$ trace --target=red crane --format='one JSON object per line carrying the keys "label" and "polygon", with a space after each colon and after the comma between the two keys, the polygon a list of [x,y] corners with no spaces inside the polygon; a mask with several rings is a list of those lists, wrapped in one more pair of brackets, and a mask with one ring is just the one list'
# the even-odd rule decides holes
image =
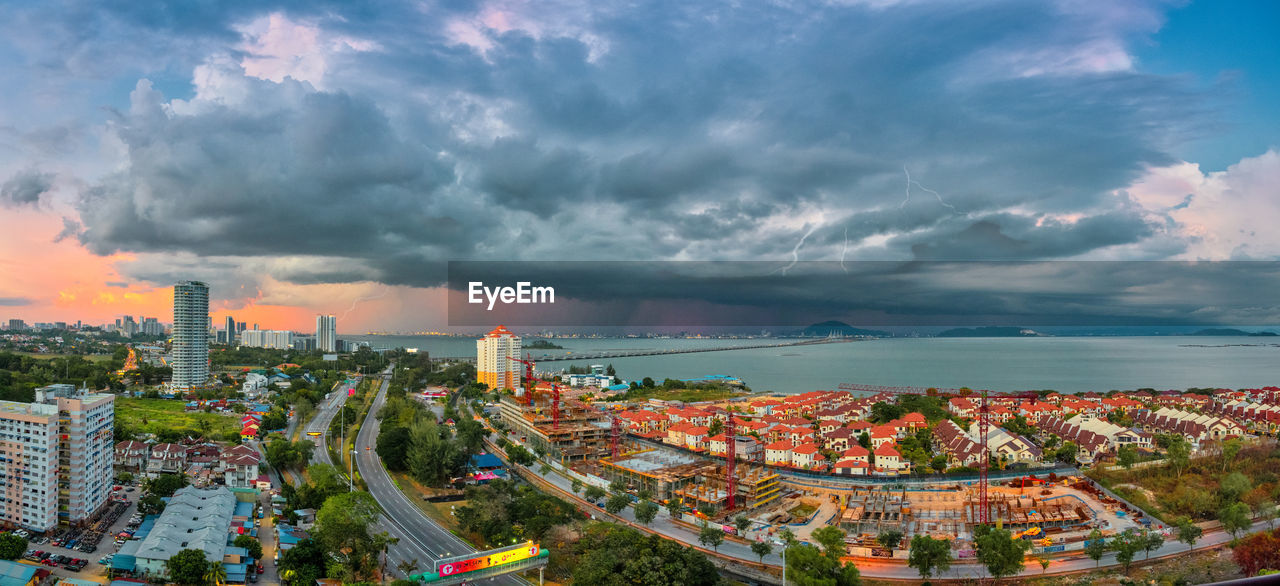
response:
{"label": "red crane", "polygon": [[553,430],[558,430],[560,417],[560,389],[561,385],[551,381],[552,391],[552,406],[553,426]]}
{"label": "red crane", "polygon": [[966,389],[912,387],[866,385],[850,383],[841,383],[837,388],[844,390],[901,395],[906,394],[936,396],[959,396],[977,392],[980,396],[978,416],[980,442],[979,471],[979,523],[990,524],[988,494],[988,474],[990,453],[987,447],[989,426],[989,413],[988,396],[993,395],[1010,398],[1029,399],[1033,405],[1040,396],[1035,392],[991,393],[987,390],[973,391]]}
{"label": "red crane", "polygon": [[508,356],[510,360],[521,363],[525,365],[525,394],[528,406],[534,406],[533,390],[534,388],[534,373],[535,363],[532,359],[531,354],[526,353],[526,359]]}
{"label": "red crane", "polygon": [[735,507],[736,487],[736,477],[735,473],[736,457],[736,423],[733,415],[731,412],[727,414],[726,431],[726,477],[727,481],[726,492],[726,510],[733,510]]}
{"label": "red crane", "polygon": [[611,442],[610,449],[611,459],[616,462],[620,452],[620,440],[622,433],[622,419],[615,413],[612,417]]}

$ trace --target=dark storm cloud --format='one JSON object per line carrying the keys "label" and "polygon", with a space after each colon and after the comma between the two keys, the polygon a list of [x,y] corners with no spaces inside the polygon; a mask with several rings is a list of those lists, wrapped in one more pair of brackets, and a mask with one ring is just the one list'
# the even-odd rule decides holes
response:
{"label": "dark storm cloud", "polygon": [[[130,42],[165,48],[190,35],[187,59],[218,47],[236,59],[245,55],[237,27],[272,10],[330,33],[376,42],[377,50],[327,54],[324,84],[246,79],[236,66],[203,63],[234,81],[209,89],[216,97],[176,102],[141,82],[110,128],[127,150],[122,169],[95,182],[81,194],[79,239],[97,254],[125,251],[221,259],[202,270],[215,282],[219,265],[236,289],[253,280],[227,259],[311,258],[313,262],[262,264],[271,277],[296,284],[366,281],[425,287],[442,283],[445,259],[578,259],[765,258],[851,258],[1065,258],[1141,241],[1159,230],[1115,193],[1148,166],[1169,163],[1168,149],[1204,119],[1202,95],[1185,80],[1116,67],[1093,71],[1063,66],[1106,34],[1122,46],[1148,32],[1081,12],[1064,16],[1049,3],[1008,0],[978,4],[906,3],[881,9],[820,4],[565,3],[510,16],[511,31],[480,30],[488,46],[480,50],[449,37],[451,21],[477,22],[489,3],[329,5],[122,5],[85,21],[111,24],[100,34],[65,24],[84,55],[102,51],[105,35],[133,31]],[[148,259],[128,266],[129,276],[168,282],[199,263]]]}
{"label": "dark storm cloud", "polygon": [[0,306],[11,306],[13,307],[30,305],[33,301],[31,299],[24,297],[0,297]]}
{"label": "dark storm cloud", "polygon": [[37,206],[42,198],[53,186],[54,175],[32,169],[19,172],[0,185],[0,206],[8,207]]}
{"label": "dark storm cloud", "polygon": [[[1004,324],[1008,325],[1044,325],[1255,324],[1280,322],[1280,307],[1271,294],[1280,283],[1280,262],[1101,262],[1097,261],[989,262],[964,261],[846,262],[813,261],[796,263],[734,262],[548,262],[510,263],[466,262],[450,263],[450,325],[479,325],[495,323],[525,326],[802,326],[832,318],[863,326]],[[520,281],[555,289],[555,305],[497,305],[497,311],[465,301],[471,281],[488,287],[511,286]]]}

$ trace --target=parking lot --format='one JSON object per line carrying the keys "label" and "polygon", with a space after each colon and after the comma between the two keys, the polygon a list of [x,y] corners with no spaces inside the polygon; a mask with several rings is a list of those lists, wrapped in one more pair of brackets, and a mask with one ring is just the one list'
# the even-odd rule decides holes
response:
{"label": "parking lot", "polygon": [[[100,559],[117,551],[115,536],[126,528],[132,515],[136,514],[136,498],[142,493],[136,492],[128,493],[122,490],[115,493],[129,499],[127,504],[113,502],[105,509],[101,518],[94,524],[82,530],[54,530],[43,536],[29,539],[28,553],[45,552],[51,557],[61,555],[68,559],[86,559],[86,564],[79,570],[69,568],[63,563],[52,567],[47,561],[44,565],[57,577],[84,579],[105,582],[107,565],[99,563]],[[60,540],[76,539],[75,546],[82,549],[67,548],[65,540],[60,546],[53,544]],[[89,547],[95,537],[98,541],[97,546]]]}

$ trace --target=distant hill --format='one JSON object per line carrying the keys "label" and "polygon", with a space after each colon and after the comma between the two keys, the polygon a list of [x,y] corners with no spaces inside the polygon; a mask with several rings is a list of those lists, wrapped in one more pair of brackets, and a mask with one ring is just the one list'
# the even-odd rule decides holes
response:
{"label": "distant hill", "polygon": [[1231,328],[1210,328],[1200,330],[1188,335],[1197,336],[1277,336],[1277,333],[1268,331],[1260,332],[1248,332]]}
{"label": "distant hill", "polygon": [[528,349],[563,349],[564,347],[548,341],[539,339],[541,340],[534,340],[523,345],[523,348]]}
{"label": "distant hill", "polygon": [[798,335],[809,337],[846,336],[850,337],[857,336],[882,337],[891,337],[890,333],[883,331],[862,329],[854,327],[842,322],[833,320],[810,325],[802,330]]}
{"label": "distant hill", "polygon": [[1043,335],[1036,331],[1020,327],[994,326],[985,326],[987,327],[967,328],[954,328],[938,333],[936,337],[1034,337]]}

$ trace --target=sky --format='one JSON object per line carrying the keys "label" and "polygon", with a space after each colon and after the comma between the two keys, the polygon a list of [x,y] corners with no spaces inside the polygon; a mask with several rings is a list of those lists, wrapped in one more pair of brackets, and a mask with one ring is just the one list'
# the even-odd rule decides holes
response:
{"label": "sky", "polygon": [[122,314],[171,317],[171,285],[191,278],[209,283],[215,324],[228,314],[265,328],[312,329],[317,312],[338,315],[340,331],[443,329],[448,323],[443,263],[460,260],[720,261],[1117,260],[1277,260],[1280,255],[1280,72],[1271,23],[1280,21],[1280,8],[1271,2],[854,0],[757,2],[264,2],[166,3],[138,2],[0,2],[0,254],[0,320],[107,322]]}

